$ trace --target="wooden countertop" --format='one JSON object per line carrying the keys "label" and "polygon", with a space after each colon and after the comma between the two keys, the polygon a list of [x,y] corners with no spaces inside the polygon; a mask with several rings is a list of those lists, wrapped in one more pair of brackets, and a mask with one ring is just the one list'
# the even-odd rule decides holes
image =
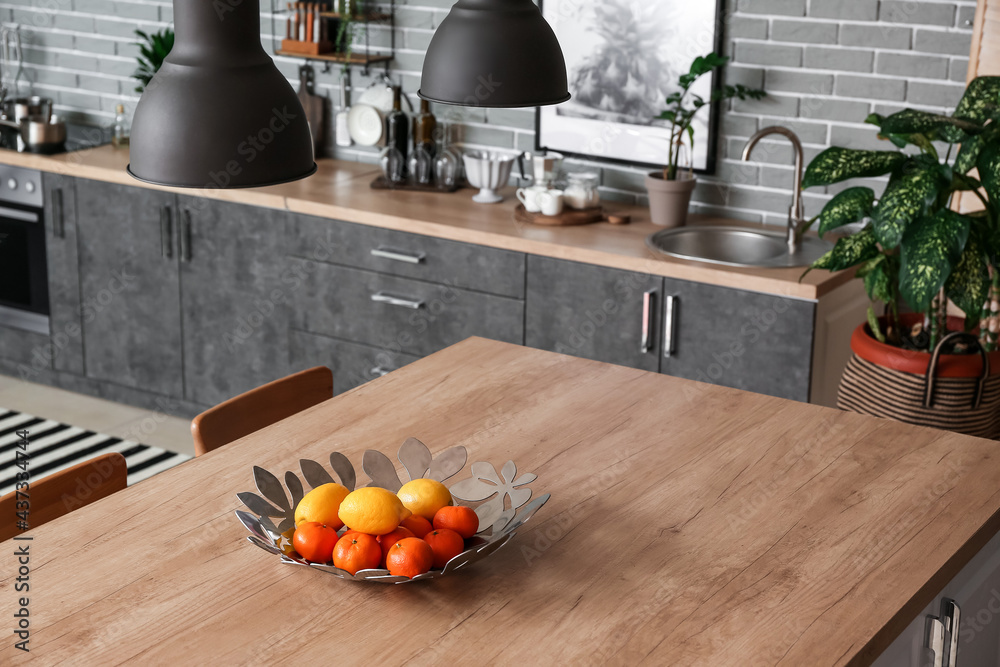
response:
{"label": "wooden countertop", "polygon": [[[868,665],[1000,528],[997,443],[480,339],[470,339],[30,532],[30,655],[14,649],[11,638],[0,646],[0,662],[180,664],[288,663],[311,664],[342,658],[353,663],[657,664],[726,666]],[[300,457],[323,461],[336,449],[358,466],[368,447],[393,455],[408,436],[417,436],[435,452],[464,444],[473,459],[500,465],[512,458],[521,473],[535,472],[534,494],[551,493],[551,501],[499,552],[453,577],[399,586],[356,584],[286,564],[247,543],[235,516],[237,491],[252,490],[252,464],[278,473],[295,468]],[[16,601],[13,565],[3,569],[1,613],[10,621]],[[12,564],[13,542],[2,548]]]}
{"label": "wooden countertop", "polygon": [[[507,201],[498,205],[480,205],[471,201],[473,190],[462,190],[454,194],[372,191],[368,186],[378,170],[372,165],[326,159],[318,160],[319,170],[313,177],[284,185],[244,190],[194,190],[159,187],[139,182],[127,175],[128,152],[108,146],[55,156],[43,156],[0,151],[0,162],[80,177],[164,190],[292,211],[516,251],[728,287],[811,300],[815,300],[851,279],[853,272],[812,271],[800,284],[801,269],[750,269],[719,266],[671,258],[653,253],[645,246],[645,238],[660,228],[649,222],[647,208],[609,203],[605,204],[610,211],[632,215],[633,223],[624,227],[601,224],[567,228],[528,227],[513,221],[515,201],[512,188],[506,191]],[[755,227],[747,223],[693,215],[690,224],[735,224]]]}

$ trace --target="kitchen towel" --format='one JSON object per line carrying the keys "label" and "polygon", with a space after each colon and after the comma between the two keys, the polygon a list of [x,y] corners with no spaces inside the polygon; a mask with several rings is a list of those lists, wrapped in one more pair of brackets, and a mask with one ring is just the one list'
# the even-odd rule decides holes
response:
{"label": "kitchen towel", "polygon": [[131,485],[188,460],[190,456],[102,434],[0,407],[0,496],[15,489],[16,475],[20,470],[15,463],[19,440],[18,431],[29,430],[28,469],[32,481],[108,452],[121,452],[126,460],[128,473],[127,484]]}

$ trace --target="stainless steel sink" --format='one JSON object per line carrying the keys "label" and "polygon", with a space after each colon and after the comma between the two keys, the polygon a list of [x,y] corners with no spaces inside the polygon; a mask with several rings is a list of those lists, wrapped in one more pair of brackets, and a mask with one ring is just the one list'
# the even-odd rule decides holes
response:
{"label": "stainless steel sink", "polygon": [[807,267],[834,247],[818,238],[804,236],[798,249],[790,255],[785,234],[753,230],[740,227],[706,226],[702,227],[681,227],[660,231],[647,238],[647,245],[653,250],[673,257],[729,266],[773,268],[782,267]]}

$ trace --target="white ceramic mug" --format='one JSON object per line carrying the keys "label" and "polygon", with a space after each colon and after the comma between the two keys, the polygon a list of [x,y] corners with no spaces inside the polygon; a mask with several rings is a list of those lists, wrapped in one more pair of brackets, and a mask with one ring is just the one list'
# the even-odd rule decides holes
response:
{"label": "white ceramic mug", "polygon": [[541,193],[538,197],[538,203],[542,214],[549,216],[556,216],[562,213],[564,206],[564,195],[563,191],[557,190],[548,190]]}
{"label": "white ceramic mug", "polygon": [[541,211],[541,205],[539,199],[542,194],[546,192],[545,188],[534,186],[530,188],[521,188],[516,191],[516,198],[524,205],[526,212],[537,213]]}

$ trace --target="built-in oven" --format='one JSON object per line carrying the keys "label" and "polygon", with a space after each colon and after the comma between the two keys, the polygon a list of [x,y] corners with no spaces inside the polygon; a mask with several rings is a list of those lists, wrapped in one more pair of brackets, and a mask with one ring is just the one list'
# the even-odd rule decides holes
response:
{"label": "built-in oven", "polygon": [[43,199],[40,171],[0,165],[0,325],[46,334],[50,334],[48,279],[46,255],[46,237],[43,210]]}

